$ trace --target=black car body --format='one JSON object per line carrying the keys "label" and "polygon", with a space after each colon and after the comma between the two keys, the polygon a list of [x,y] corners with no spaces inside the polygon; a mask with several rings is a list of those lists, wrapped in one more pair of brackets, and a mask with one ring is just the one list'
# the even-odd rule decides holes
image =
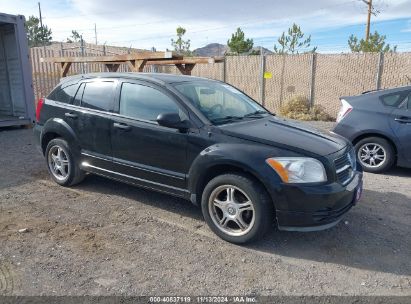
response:
{"label": "black car body", "polygon": [[[356,163],[352,145],[344,138],[334,134],[319,131],[300,123],[279,118],[267,111],[241,92],[222,82],[193,77],[162,74],[108,73],[76,76],[63,80],[46,99],[40,102],[37,111],[37,122],[34,132],[41,150],[48,160],[48,168],[54,180],[63,185],[71,185],[81,180],[85,171],[132,184],[181,197],[201,206],[207,223],[221,237],[229,241],[240,243],[260,237],[275,217],[281,230],[306,231],[324,229],[335,225],[341,218],[359,199],[362,187],[362,170]],[[62,169],[72,177],[62,179],[58,172]],[[254,229],[249,228],[251,224],[259,226]],[[247,114],[238,116],[240,110]],[[246,225],[248,233],[242,233]],[[203,105],[206,100],[212,105]],[[214,206],[224,203],[224,207]]]}
{"label": "black car body", "polygon": [[355,146],[358,158],[365,170],[371,172],[383,172],[389,169],[393,165],[397,165],[403,167],[411,167],[411,86],[367,92],[357,96],[341,97],[342,106],[337,121],[338,123],[333,131],[338,134],[343,136],[350,140]]}

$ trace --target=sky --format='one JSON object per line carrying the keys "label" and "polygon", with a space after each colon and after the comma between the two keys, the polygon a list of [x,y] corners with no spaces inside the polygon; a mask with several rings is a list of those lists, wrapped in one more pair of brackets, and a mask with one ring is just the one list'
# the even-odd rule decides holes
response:
{"label": "sky", "polygon": [[[318,47],[317,51],[321,53],[332,53],[349,52],[347,41],[351,33],[364,38],[367,13],[367,5],[361,0],[205,0],[42,0],[41,4],[43,23],[52,29],[53,41],[65,41],[71,34],[71,30],[77,30],[87,42],[95,43],[94,25],[96,24],[98,44],[103,44],[146,49],[154,47],[158,50],[172,49],[170,41],[175,35],[176,27],[181,26],[187,29],[186,38],[191,40],[191,48],[194,49],[213,42],[225,44],[237,27],[241,27],[247,38],[253,38],[255,46],[262,46],[271,50],[282,32],[287,30],[295,21],[306,35],[311,35],[312,45]],[[377,31],[387,36],[387,42],[397,46],[397,51],[411,51],[411,0],[373,0],[374,8],[380,12],[371,18],[371,32]],[[0,12],[5,13],[38,16],[38,0],[0,0]]]}

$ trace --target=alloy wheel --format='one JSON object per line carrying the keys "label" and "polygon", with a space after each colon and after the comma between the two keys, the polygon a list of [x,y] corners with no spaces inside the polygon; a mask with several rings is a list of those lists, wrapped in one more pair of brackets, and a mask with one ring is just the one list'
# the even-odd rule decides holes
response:
{"label": "alloy wheel", "polygon": [[249,198],[247,194],[238,187],[231,185],[223,185],[214,189],[211,194],[208,203],[209,213],[212,220],[218,229],[227,234],[233,236],[241,236],[246,234],[253,228],[255,221],[255,214],[253,202]]}
{"label": "alloy wheel", "polygon": [[48,164],[51,172],[56,179],[60,180],[64,180],[68,177],[70,168],[69,163],[69,159],[67,155],[67,152],[61,147],[57,145],[54,145],[56,146],[52,146],[49,150],[48,157]]}
{"label": "alloy wheel", "polygon": [[384,148],[384,147],[379,144],[375,143],[366,143],[359,148],[358,153],[358,158],[363,166],[371,168],[377,168],[381,166],[385,162],[386,158],[386,152]]}

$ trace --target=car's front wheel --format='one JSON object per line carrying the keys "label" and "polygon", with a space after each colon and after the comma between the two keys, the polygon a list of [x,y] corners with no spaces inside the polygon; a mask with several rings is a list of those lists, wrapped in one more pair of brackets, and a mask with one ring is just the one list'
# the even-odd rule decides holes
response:
{"label": "car's front wheel", "polygon": [[395,161],[395,153],[394,149],[390,143],[386,139],[378,137],[369,137],[363,139],[356,143],[355,147],[358,159],[362,166],[365,171],[375,173],[381,173],[388,170],[394,165]]}
{"label": "car's front wheel", "polygon": [[203,192],[202,199],[202,213],[208,225],[218,236],[227,241],[239,244],[257,240],[263,236],[274,219],[273,206],[271,201],[266,191],[259,182],[247,176],[239,174],[226,174],[215,177],[207,184]]}
{"label": "car's front wheel", "polygon": [[60,138],[55,138],[48,143],[45,153],[47,163],[49,172],[53,180],[57,183],[63,186],[70,186],[76,184],[80,182],[84,179],[85,174],[80,168],[73,155],[68,143],[64,139]]}

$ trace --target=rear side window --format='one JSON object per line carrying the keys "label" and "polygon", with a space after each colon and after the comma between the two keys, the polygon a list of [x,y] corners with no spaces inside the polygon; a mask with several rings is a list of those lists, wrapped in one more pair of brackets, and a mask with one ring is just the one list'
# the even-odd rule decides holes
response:
{"label": "rear side window", "polygon": [[63,88],[60,87],[60,88],[54,91],[49,95],[48,99],[64,103],[71,103],[73,98],[74,97],[76,93],[78,88],[78,84],[74,84],[74,85],[67,86]]}
{"label": "rear side window", "polygon": [[156,121],[158,115],[162,113],[180,113],[179,108],[172,98],[161,92],[153,88],[143,85],[128,83],[123,83],[121,91],[120,104],[120,114],[131,117],[143,120]]}
{"label": "rear side window", "polygon": [[106,111],[110,110],[113,94],[114,82],[110,81],[98,81],[92,82],[85,83],[85,86],[82,98],[81,106],[92,109]]}
{"label": "rear side window", "polygon": [[399,93],[387,95],[382,96],[381,99],[384,105],[392,107],[398,107],[403,100],[406,95],[406,92],[399,92]]}

